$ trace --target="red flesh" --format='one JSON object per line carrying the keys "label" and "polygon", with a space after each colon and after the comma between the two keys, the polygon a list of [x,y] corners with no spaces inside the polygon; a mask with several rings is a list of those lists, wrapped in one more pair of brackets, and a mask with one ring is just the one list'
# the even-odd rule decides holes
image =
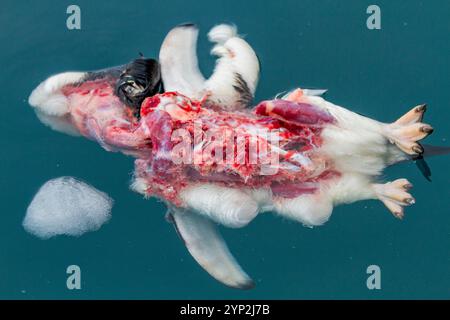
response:
{"label": "red flesh", "polygon": [[[175,92],[169,92],[148,98],[142,103],[140,121],[133,117],[128,108],[121,103],[114,94],[110,83],[103,81],[90,81],[77,86],[67,86],[62,92],[70,99],[72,122],[83,135],[98,141],[105,147],[114,150],[120,150],[137,157],[135,175],[145,180],[148,187],[147,193],[167,200],[177,205],[182,205],[178,193],[189,184],[201,182],[209,182],[235,188],[248,187],[258,188],[269,187],[275,196],[290,198],[315,192],[321,181],[335,177],[338,173],[333,170],[332,162],[320,153],[320,147],[322,143],[321,132],[324,126],[335,121],[329,113],[313,105],[282,100],[264,101],[251,110],[230,112],[213,110],[202,106],[202,101],[195,101]],[[262,173],[263,163],[249,161],[255,159],[257,151],[262,152],[261,148],[274,153],[279,159],[275,174],[267,175]],[[172,156],[177,145],[188,140],[198,147],[192,152],[191,163],[174,163]],[[262,135],[255,134],[255,130],[266,130],[272,133],[279,139],[278,150]],[[172,134],[181,129],[187,136],[182,139]],[[216,139],[207,136],[207,132],[215,132]],[[260,143],[258,148],[253,148],[250,141]],[[221,150],[223,156],[216,158],[216,152]],[[207,142],[200,147],[202,141]],[[240,138],[232,137],[237,134]]]}

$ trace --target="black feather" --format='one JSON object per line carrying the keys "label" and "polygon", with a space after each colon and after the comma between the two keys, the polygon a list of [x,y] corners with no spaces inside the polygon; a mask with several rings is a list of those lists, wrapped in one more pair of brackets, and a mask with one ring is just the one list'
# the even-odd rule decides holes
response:
{"label": "black feather", "polygon": [[161,76],[160,65],[156,60],[152,59],[138,58],[127,65],[117,81],[115,87],[115,92],[122,102],[132,108],[135,114],[139,114],[141,104],[145,98],[153,95],[159,92],[161,83]]}
{"label": "black feather", "polygon": [[238,92],[240,96],[238,102],[240,105],[247,106],[252,102],[253,98],[253,96],[249,87],[247,83],[243,78],[241,74],[235,72],[234,77],[235,83],[232,87]]}

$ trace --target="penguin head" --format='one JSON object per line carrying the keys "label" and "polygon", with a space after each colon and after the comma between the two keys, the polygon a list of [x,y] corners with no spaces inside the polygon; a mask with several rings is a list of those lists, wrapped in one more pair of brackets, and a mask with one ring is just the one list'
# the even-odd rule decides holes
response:
{"label": "penguin head", "polygon": [[133,109],[135,114],[139,114],[141,104],[146,97],[152,96],[160,91],[161,83],[161,72],[159,63],[154,59],[148,59],[141,57],[127,64],[116,83],[115,88],[115,92],[121,101]]}

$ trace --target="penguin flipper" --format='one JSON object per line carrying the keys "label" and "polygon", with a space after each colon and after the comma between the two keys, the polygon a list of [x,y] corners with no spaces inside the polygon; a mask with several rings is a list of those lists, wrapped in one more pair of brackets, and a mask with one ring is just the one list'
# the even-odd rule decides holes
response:
{"label": "penguin flipper", "polygon": [[173,28],[167,35],[164,40],[160,50],[159,57],[164,88],[165,91],[176,91],[190,97],[196,97],[204,88],[205,79],[199,69],[196,50],[198,34],[198,28],[192,24],[185,24]]}
{"label": "penguin flipper", "polygon": [[173,224],[180,237],[184,242],[188,250],[194,259],[213,277],[220,282],[230,287],[241,289],[250,289],[254,287],[254,282],[243,270],[230,252],[224,240],[218,231],[214,223],[208,219],[199,215],[194,212],[172,207],[168,211],[166,218]]}

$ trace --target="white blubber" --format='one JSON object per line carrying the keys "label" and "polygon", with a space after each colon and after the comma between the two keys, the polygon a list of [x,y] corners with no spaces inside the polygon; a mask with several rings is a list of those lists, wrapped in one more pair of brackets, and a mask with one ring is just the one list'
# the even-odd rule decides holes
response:
{"label": "white blubber", "polygon": [[23,226],[26,231],[42,239],[47,239],[57,235],[80,236],[85,233],[91,231],[96,231],[111,218],[111,211],[113,204],[113,200],[105,193],[91,186],[72,177],[65,176],[53,179],[46,182],[39,190],[33,199],[28,208],[23,222]]}

